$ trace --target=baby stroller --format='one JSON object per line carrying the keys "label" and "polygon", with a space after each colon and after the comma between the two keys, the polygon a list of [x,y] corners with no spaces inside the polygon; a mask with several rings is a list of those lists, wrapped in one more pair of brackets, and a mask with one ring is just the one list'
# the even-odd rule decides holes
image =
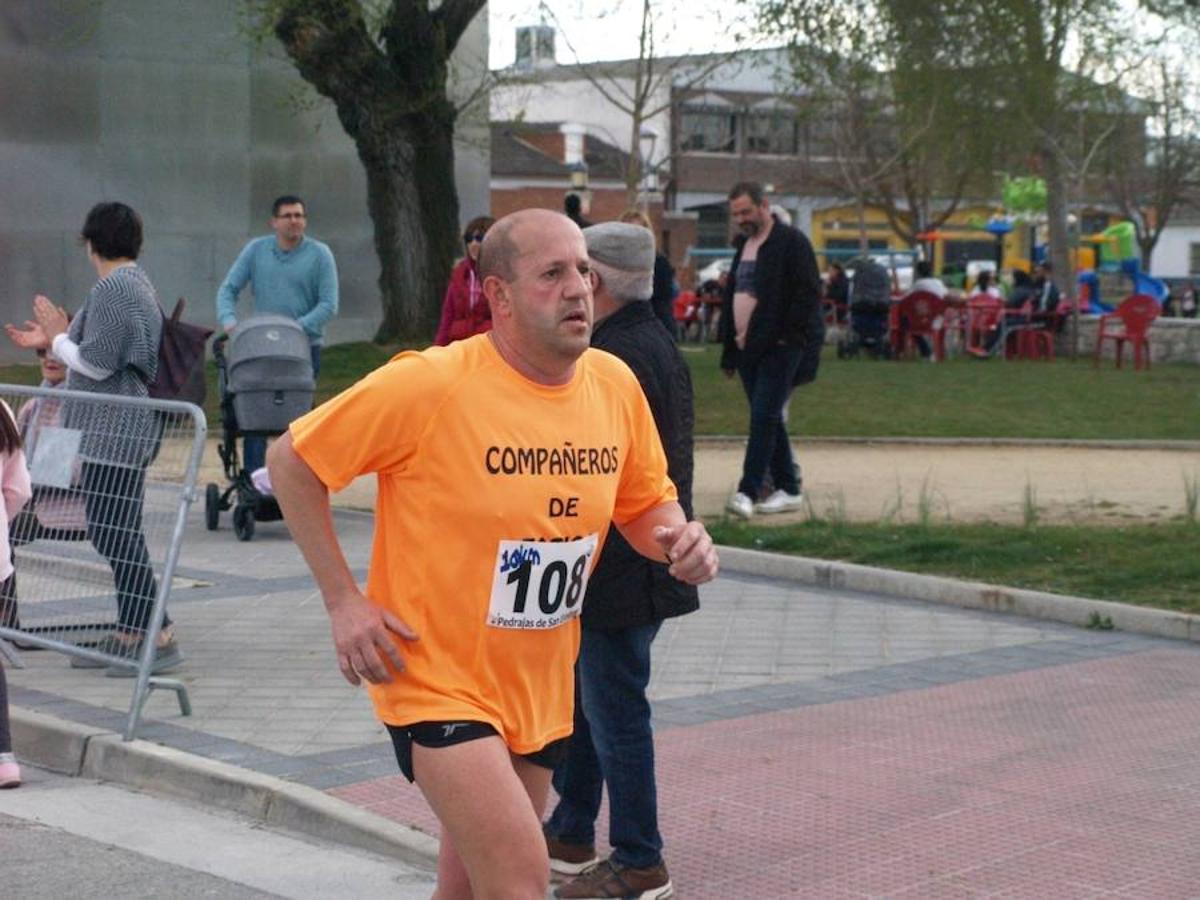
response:
{"label": "baby stroller", "polygon": [[217,368],[222,437],[217,447],[229,485],[223,491],[216,483],[208,483],[204,501],[207,530],[218,529],[220,512],[232,508],[234,533],[240,541],[252,540],[256,522],[277,521],[283,517],[275,497],[257,487],[252,474],[240,465],[236,439],[246,436],[275,436],[284,432],[293,420],[311,409],[314,389],[310,342],[302,326],[290,317],[265,314],[244,319],[229,336],[221,335],[214,340],[213,350]]}
{"label": "baby stroller", "polygon": [[890,358],[892,350],[888,335],[890,307],[891,279],[886,268],[870,259],[860,259],[852,263],[854,270],[849,293],[850,328],[838,343],[837,352],[839,359],[855,358],[861,351],[865,351],[873,358]]}

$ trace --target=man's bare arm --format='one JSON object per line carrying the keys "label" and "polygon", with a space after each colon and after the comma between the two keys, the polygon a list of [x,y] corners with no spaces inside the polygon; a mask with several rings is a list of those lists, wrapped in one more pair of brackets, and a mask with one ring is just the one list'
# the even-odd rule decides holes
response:
{"label": "man's bare arm", "polygon": [[393,681],[393,676],[380,653],[386,654],[397,671],[403,670],[404,663],[393,635],[414,641],[418,636],[392,613],[378,608],[359,590],[340,546],[334,529],[328,490],[294,448],[290,434],[286,433],[269,448],[268,463],[272,486],[294,540],[313,574],[330,617],[338,663],[344,677],[352,684],[360,684],[360,677],[375,684]]}
{"label": "man's bare arm", "polygon": [[672,501],[651,508],[637,518],[617,527],[624,538],[641,554],[657,561],[665,560],[669,565],[670,574],[678,580],[691,584],[701,584],[712,580],[718,572],[719,562],[714,545],[703,524],[697,521],[688,522],[680,505]]}

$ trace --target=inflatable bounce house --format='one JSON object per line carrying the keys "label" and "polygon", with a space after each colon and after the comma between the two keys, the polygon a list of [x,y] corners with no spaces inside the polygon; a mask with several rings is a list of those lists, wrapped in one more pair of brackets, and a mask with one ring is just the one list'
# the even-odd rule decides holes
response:
{"label": "inflatable bounce house", "polygon": [[[1094,249],[1082,247],[1079,252],[1079,273],[1077,279],[1082,310],[1109,312],[1129,294],[1141,294],[1153,297],[1161,305],[1168,296],[1168,287],[1164,282],[1141,271],[1133,222],[1118,222],[1097,234],[1084,236],[1080,242],[1094,245]],[[1087,259],[1088,255],[1094,256],[1094,261]]]}

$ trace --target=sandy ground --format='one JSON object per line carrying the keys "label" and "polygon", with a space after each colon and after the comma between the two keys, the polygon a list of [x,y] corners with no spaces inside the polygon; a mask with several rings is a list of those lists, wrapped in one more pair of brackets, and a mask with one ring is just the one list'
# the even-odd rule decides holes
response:
{"label": "sandy ground", "polygon": [[[1023,522],[1027,506],[1035,508],[1039,522],[1081,522],[1118,525],[1134,521],[1166,520],[1185,513],[1184,477],[1200,478],[1200,451],[1029,446],[937,446],[902,444],[819,444],[795,446],[812,514],[825,518],[840,516],[857,522],[893,518],[902,521],[920,521],[924,507],[933,520]],[[742,445],[701,449],[697,458],[696,506],[701,515],[718,514],[740,475]]]}
{"label": "sandy ground", "polygon": [[[1024,522],[1027,507],[1036,508],[1039,523],[1072,522],[1119,525],[1137,521],[1165,521],[1184,514],[1186,501],[1185,478],[1200,479],[1200,450],[1030,446],[979,446],[797,442],[796,450],[810,507],[800,514],[772,517],[770,521],[794,521],[811,515],[868,521],[892,518],[898,521],[919,521],[925,508],[932,520]],[[694,503],[700,516],[719,516],[739,477],[744,446],[741,442],[706,442],[696,447]],[[363,477],[335,497],[337,506],[369,510],[374,502],[374,477]],[[200,477],[201,491],[208,480],[224,485],[214,442],[210,440]]]}

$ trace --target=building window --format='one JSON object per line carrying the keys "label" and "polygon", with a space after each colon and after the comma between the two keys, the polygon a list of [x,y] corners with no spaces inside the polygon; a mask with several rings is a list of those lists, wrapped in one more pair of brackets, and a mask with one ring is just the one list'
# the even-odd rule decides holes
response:
{"label": "building window", "polygon": [[706,249],[730,248],[729,223],[727,204],[712,204],[695,208],[698,215],[696,235],[696,247]]}
{"label": "building window", "polygon": [[732,111],[727,109],[699,108],[684,108],[681,114],[681,151],[688,152],[734,153],[736,148],[736,134],[735,117]]}
{"label": "building window", "polygon": [[828,159],[835,158],[839,155],[838,122],[829,116],[813,116],[807,120],[805,124],[807,157],[815,159]]}
{"label": "building window", "polygon": [[783,110],[768,112],[754,112],[746,116],[746,152],[754,154],[795,155],[797,151],[797,122],[795,116]]}
{"label": "building window", "polygon": [[[844,259],[852,253],[860,252],[860,240],[856,238],[825,238],[825,251],[834,251],[833,256],[839,259]],[[868,245],[869,251],[888,251],[888,241],[884,238],[868,238]]]}
{"label": "building window", "polygon": [[997,249],[997,243],[993,240],[958,240],[950,239],[945,241],[944,248],[944,264],[949,265],[965,266],[968,261],[992,261],[996,259]]}
{"label": "building window", "polygon": [[1189,243],[1189,274],[1194,275],[1200,275],[1200,243]]}

